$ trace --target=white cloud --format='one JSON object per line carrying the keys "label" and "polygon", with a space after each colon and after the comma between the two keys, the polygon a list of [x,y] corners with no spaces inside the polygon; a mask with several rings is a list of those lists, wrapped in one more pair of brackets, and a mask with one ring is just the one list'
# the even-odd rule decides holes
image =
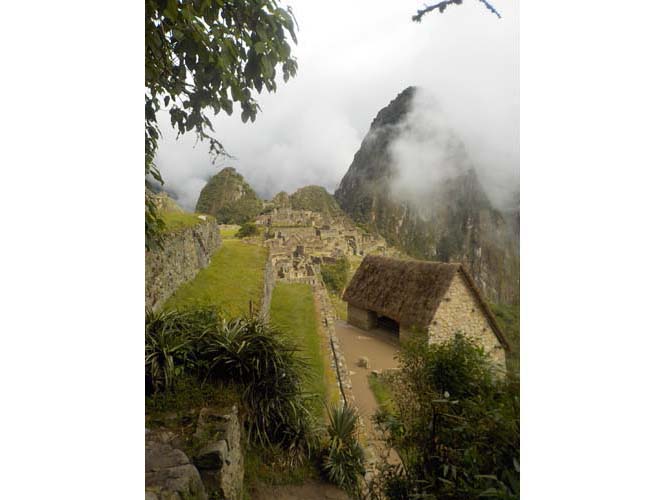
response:
{"label": "white cloud", "polygon": [[[418,85],[434,95],[440,104],[447,124],[464,142],[472,160],[484,173],[485,185],[505,185],[518,178],[519,106],[518,10],[515,2],[507,0],[493,2],[504,17],[499,21],[478,2],[471,0],[425,17],[420,25],[409,18],[423,2],[368,0],[362,2],[342,0],[332,5],[305,0],[291,0],[300,28],[296,50],[299,66],[296,78],[280,86],[275,94],[261,94],[258,99],[263,110],[254,124],[242,124],[238,111],[230,117],[221,114],[213,120],[217,136],[236,160],[222,162],[236,167],[263,196],[270,196],[281,190],[291,191],[306,184],[319,184],[333,192],[344,174],[377,112],[407,86]],[[169,189],[177,193],[181,204],[192,210],[204,181],[223,166],[211,164],[205,143],[193,148],[194,138],[185,136],[176,142],[165,119],[157,162]]]}

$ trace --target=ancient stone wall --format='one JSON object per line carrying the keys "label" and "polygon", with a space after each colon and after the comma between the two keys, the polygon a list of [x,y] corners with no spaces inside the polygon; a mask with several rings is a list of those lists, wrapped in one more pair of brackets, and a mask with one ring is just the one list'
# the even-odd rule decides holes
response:
{"label": "ancient stone wall", "polygon": [[145,252],[145,306],[152,310],[157,310],[174,292],[179,286],[193,278],[201,268],[205,267],[209,264],[211,256],[221,246],[221,239],[217,224],[214,219],[208,217],[196,226],[179,229],[166,235],[162,248]]}
{"label": "ancient stone wall", "polygon": [[377,316],[375,312],[364,309],[358,308],[348,303],[348,314],[347,321],[352,325],[365,330],[368,330],[375,327],[377,323]]}
{"label": "ancient stone wall", "polygon": [[429,344],[441,343],[451,338],[457,333],[461,333],[475,339],[490,353],[493,360],[503,368],[505,367],[505,352],[494,332],[486,316],[481,309],[478,302],[460,274],[456,274],[442,302],[438,308],[429,327]]}

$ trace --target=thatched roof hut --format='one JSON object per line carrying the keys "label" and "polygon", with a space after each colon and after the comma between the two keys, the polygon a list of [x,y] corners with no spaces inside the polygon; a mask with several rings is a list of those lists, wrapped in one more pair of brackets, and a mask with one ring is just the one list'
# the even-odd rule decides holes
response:
{"label": "thatched roof hut", "polygon": [[404,326],[426,328],[430,325],[452,282],[457,274],[461,276],[499,341],[505,349],[509,348],[508,344],[488,306],[480,294],[471,277],[462,264],[397,259],[378,256],[366,256],[344,292],[343,298],[348,304],[360,309],[373,311],[379,315],[390,318]]}

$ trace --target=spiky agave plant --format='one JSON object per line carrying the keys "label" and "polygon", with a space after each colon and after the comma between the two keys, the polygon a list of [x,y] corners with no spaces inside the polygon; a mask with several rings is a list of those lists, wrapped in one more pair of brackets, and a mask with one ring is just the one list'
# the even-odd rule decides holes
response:
{"label": "spiky agave plant", "polygon": [[203,338],[201,357],[208,365],[207,379],[237,383],[243,387],[243,399],[248,411],[248,437],[262,445],[279,444],[288,449],[306,451],[311,417],[304,403],[301,381],[307,372],[307,364],[297,355],[298,349],[279,330],[258,318],[239,318],[223,323],[218,332]]}
{"label": "spiky agave plant", "polygon": [[329,436],[329,443],[323,461],[323,468],[329,480],[348,491],[354,493],[358,493],[359,485],[359,479],[365,472],[363,450],[357,439],[357,430],[358,416],[353,408],[347,405],[328,408],[329,424],[327,429]]}
{"label": "spiky agave plant", "polygon": [[219,322],[218,312],[211,308],[199,308],[187,310],[172,310],[155,312],[147,311],[145,317],[145,364],[147,377],[150,381],[153,391],[170,390],[173,386],[175,378],[187,368],[193,368],[195,360],[194,351],[195,343],[204,336],[216,330]]}

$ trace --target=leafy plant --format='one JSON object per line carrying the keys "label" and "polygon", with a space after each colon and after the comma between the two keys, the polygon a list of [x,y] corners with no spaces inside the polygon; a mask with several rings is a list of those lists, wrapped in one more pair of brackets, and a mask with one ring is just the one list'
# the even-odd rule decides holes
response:
{"label": "leafy plant", "polygon": [[488,497],[514,499],[519,498],[519,381],[512,376],[504,377],[497,373],[484,352],[473,340],[463,336],[457,336],[441,346],[428,346],[423,335],[416,333],[402,347],[399,355],[400,369],[396,376],[393,393],[397,411],[395,415],[384,413],[376,417],[388,435],[388,443],[400,453],[403,468],[388,468],[371,490],[384,497],[392,499],[419,498],[467,499]]}
{"label": "leafy plant", "polygon": [[[210,113],[217,114],[221,111],[232,114],[235,102],[241,106],[241,121],[254,120],[259,108],[252,91],[261,92],[264,88],[271,92],[276,91],[276,67],[280,65],[284,82],[296,75],[297,61],[291,54],[290,40],[296,44],[295,20],[290,9],[282,9],[276,0],[235,0],[211,1],[189,0],[146,0],[145,8],[145,176],[163,184],[159,172],[154,163],[160,135],[157,117],[162,109],[168,110],[172,125],[180,135],[193,130],[198,140],[208,141],[212,156],[226,155],[223,145],[214,136]],[[151,197],[146,196],[146,234],[147,248],[159,233],[160,220]]]}
{"label": "leafy plant", "polygon": [[219,320],[219,316],[215,308],[199,308],[187,310],[175,310],[155,312],[147,311],[145,317],[145,364],[147,381],[153,392],[172,389],[175,378],[183,374],[186,369],[194,369],[196,361],[195,344],[201,337],[216,330]]}
{"label": "leafy plant", "polygon": [[252,236],[259,234],[259,230],[257,226],[253,223],[248,223],[243,224],[236,234],[236,237],[240,238]]}
{"label": "leafy plant", "polygon": [[345,256],[332,264],[321,264],[321,273],[323,281],[327,288],[335,294],[340,295],[345,287],[346,286],[350,269],[350,262]]}
{"label": "leafy plant", "polygon": [[329,480],[351,493],[359,495],[359,479],[365,472],[363,450],[357,439],[357,432],[358,416],[353,408],[347,405],[338,407],[328,408],[329,422],[327,429],[329,441],[323,460],[323,469]]}
{"label": "leafy plant", "polygon": [[221,328],[214,333],[203,337],[200,353],[201,360],[208,367],[205,379],[237,383],[243,387],[242,397],[249,412],[249,438],[263,445],[278,444],[294,452],[296,457],[308,452],[310,430],[312,426],[311,417],[306,405],[301,385],[302,378],[308,376],[305,363],[297,354],[298,350],[280,331],[257,317],[223,321]]}

